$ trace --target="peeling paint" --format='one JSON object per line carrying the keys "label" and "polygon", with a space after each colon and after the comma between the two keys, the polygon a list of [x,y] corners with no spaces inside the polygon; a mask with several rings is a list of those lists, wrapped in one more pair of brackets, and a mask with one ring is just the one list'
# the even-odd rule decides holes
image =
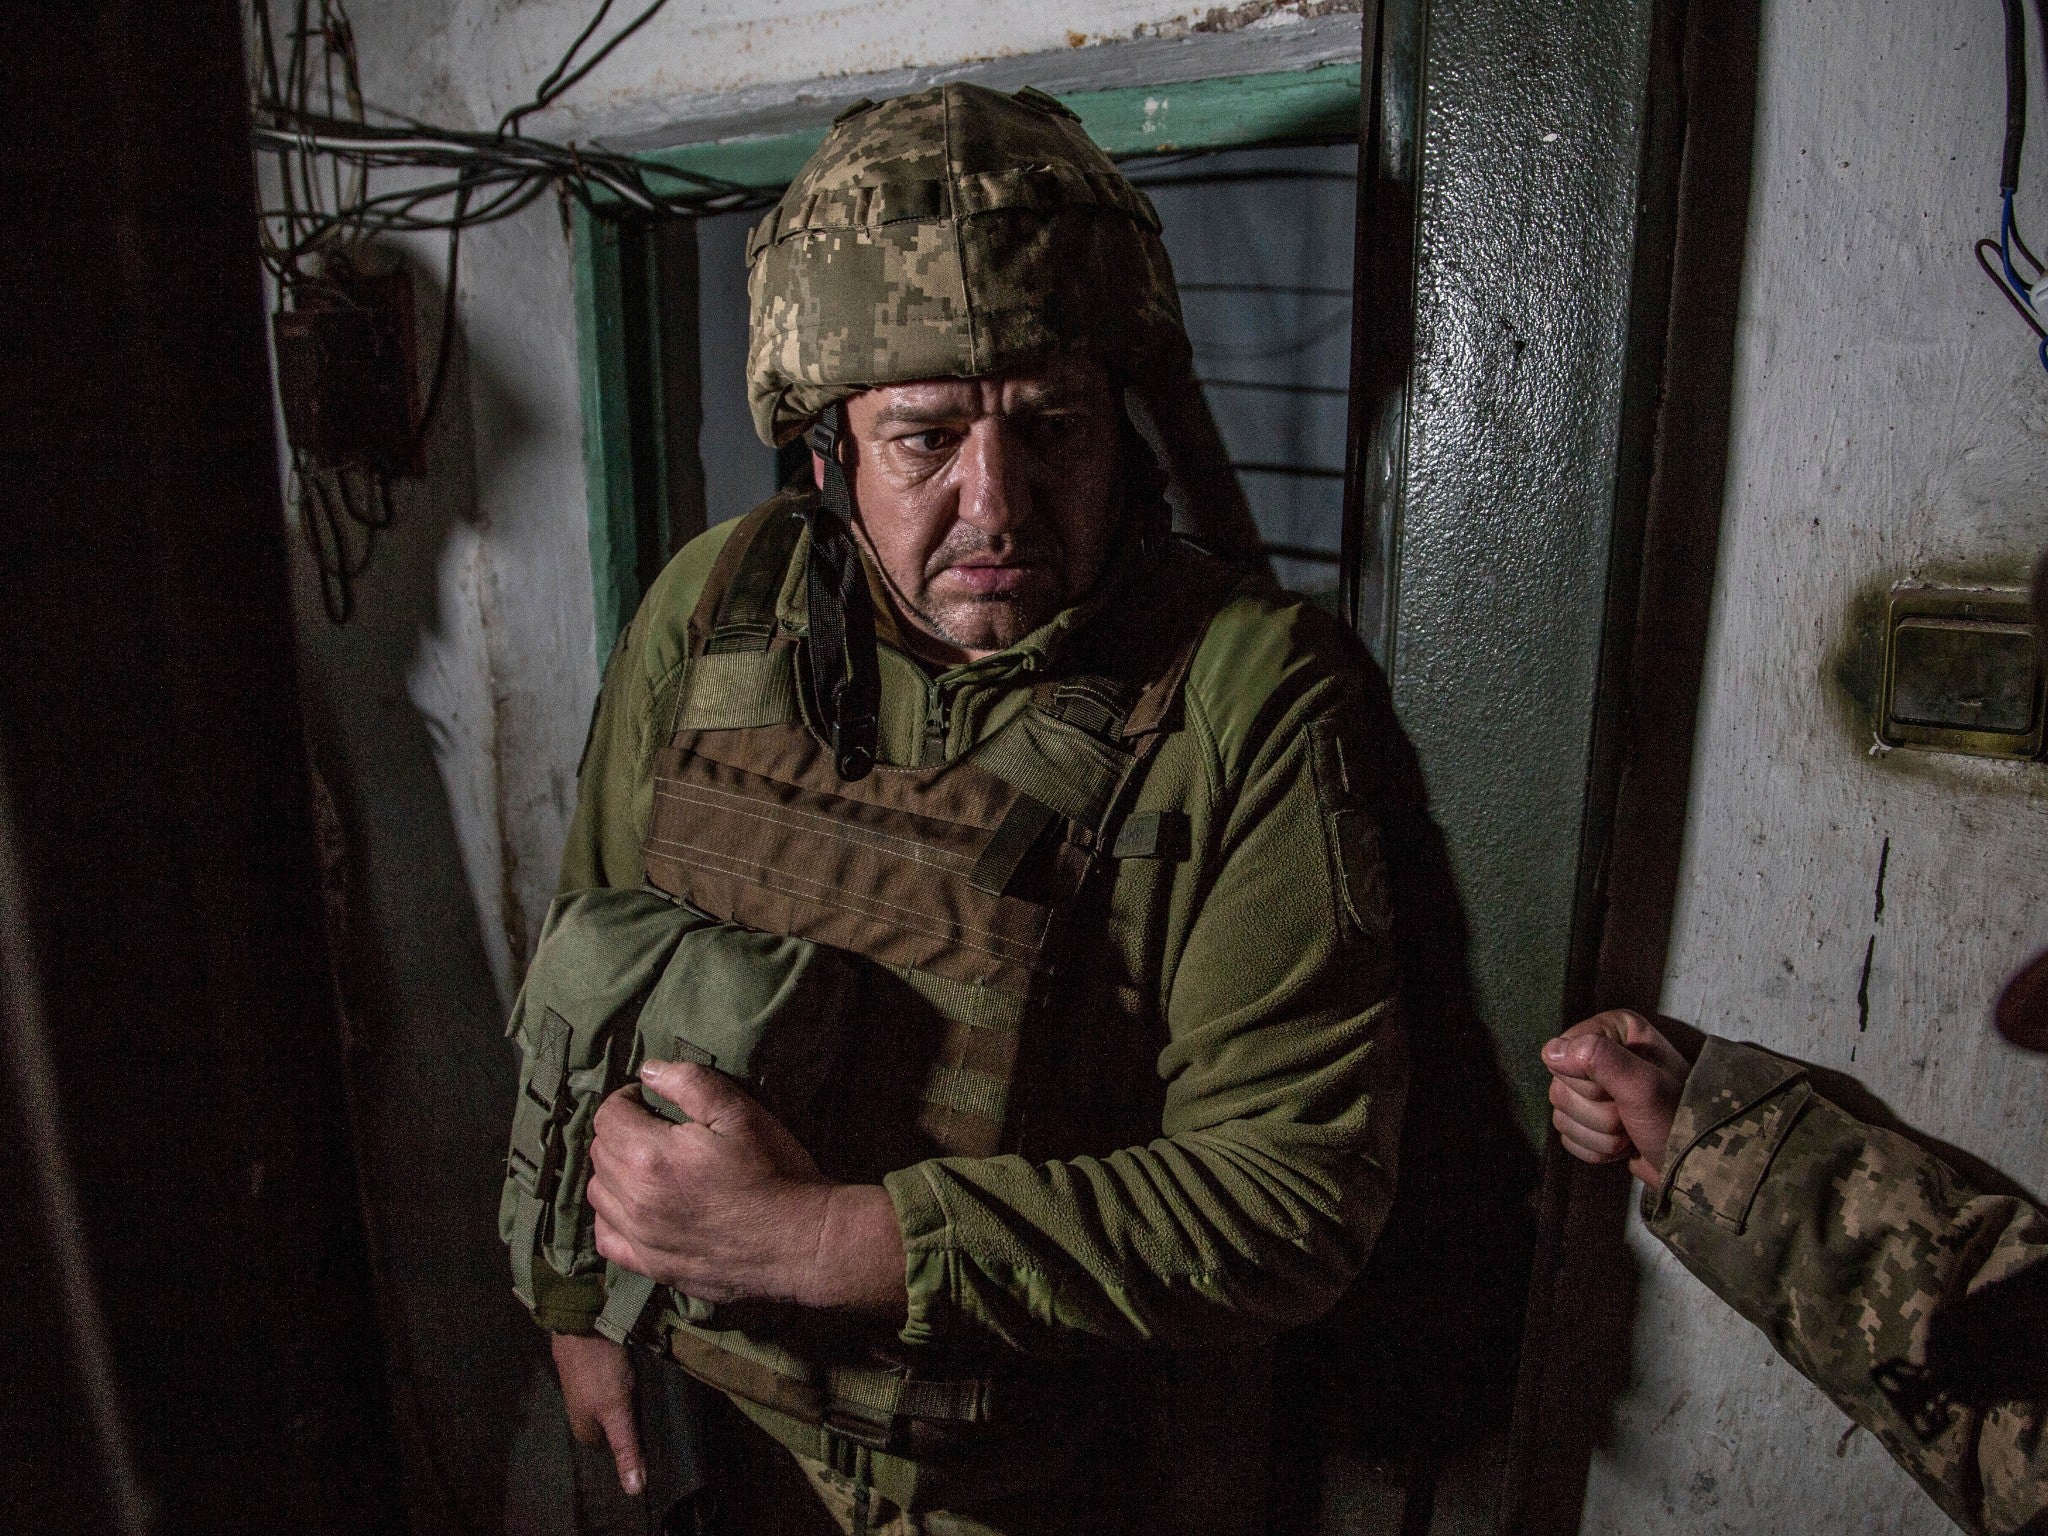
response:
{"label": "peeling paint", "polygon": [[1188,28],[1194,33],[1221,33],[1239,31],[1258,23],[1281,16],[1301,20],[1311,20],[1333,15],[1361,13],[1361,0],[1268,0],[1251,0],[1251,2],[1228,8],[1213,7]]}
{"label": "peeling paint", "polygon": [[[1001,89],[1029,83],[1058,92],[1295,69],[1358,58],[1360,0],[1264,0],[1233,6],[1193,8],[1150,0],[1104,0],[1054,13],[1044,8],[957,7],[940,0],[900,0],[885,6],[834,0],[735,0],[726,6],[666,12],[554,106],[527,119],[532,132],[635,149],[746,132],[777,132],[829,118],[846,100],[895,94],[949,79],[971,79]],[[451,19],[435,24],[407,6],[406,30],[430,35],[451,64],[445,93],[426,115],[446,121],[451,97],[471,124],[485,124],[524,99],[589,16],[586,0],[535,0],[507,9],[484,0],[451,0]],[[419,114],[418,79],[371,61],[371,85],[382,106]],[[364,0],[356,29],[366,39],[397,0]]]}

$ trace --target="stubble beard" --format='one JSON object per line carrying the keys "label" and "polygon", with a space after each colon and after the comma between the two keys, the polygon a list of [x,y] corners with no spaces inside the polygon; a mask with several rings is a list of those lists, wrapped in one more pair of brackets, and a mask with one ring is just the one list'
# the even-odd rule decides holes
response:
{"label": "stubble beard", "polygon": [[1008,594],[966,595],[950,611],[958,616],[963,611],[993,620],[986,634],[971,634],[959,623],[925,603],[904,602],[915,621],[946,643],[962,650],[984,651],[1006,649],[1049,620],[1064,605],[1056,596],[1047,602],[1045,614],[1034,617],[1015,596]]}
{"label": "stubble beard", "polygon": [[[1042,602],[1027,602],[1037,594],[999,593],[965,594],[943,612],[930,602],[933,583],[955,565],[971,557],[992,553],[994,546],[986,537],[976,536],[949,539],[927,562],[923,586],[915,598],[899,590],[896,595],[917,622],[941,639],[958,649],[983,651],[1007,648],[1050,620],[1068,602],[1061,574],[1064,551],[1054,546],[1034,543],[1008,552],[1029,560],[1033,578],[1043,580],[1049,588]],[[961,621],[967,615],[994,620],[986,633],[970,633]]]}

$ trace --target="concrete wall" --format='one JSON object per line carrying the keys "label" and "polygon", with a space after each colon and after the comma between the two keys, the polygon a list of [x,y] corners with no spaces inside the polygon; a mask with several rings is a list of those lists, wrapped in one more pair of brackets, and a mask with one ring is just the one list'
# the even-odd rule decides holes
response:
{"label": "concrete wall", "polygon": [[[1915,0],[1768,0],[1763,6],[1755,165],[1736,354],[1728,483],[1680,890],[1662,1006],[1673,1015],[1855,1075],[1903,1120],[1978,1155],[2036,1192],[2048,1185],[2042,1123],[2048,1064],[2005,1047],[1987,1024],[1999,979],[2048,937],[2048,770],[1922,754],[1871,755],[1869,729],[1838,674],[1854,679],[1857,604],[1905,577],[2020,580],[2048,535],[2048,387],[2030,334],[1975,267],[1970,243],[1996,231],[1998,156],[2004,117],[2001,7],[1924,5]],[[1885,1455],[1638,1229],[1631,1240],[1642,1269],[1632,1383],[1595,1465],[1583,1530],[1603,1536],[1784,1530],[1933,1534],[1952,1528]],[[2021,214],[2048,215],[2048,143],[2036,136],[2022,184]],[[2044,122],[2036,45],[2033,120]],[[1858,1009],[1868,952],[1867,1021]]]}

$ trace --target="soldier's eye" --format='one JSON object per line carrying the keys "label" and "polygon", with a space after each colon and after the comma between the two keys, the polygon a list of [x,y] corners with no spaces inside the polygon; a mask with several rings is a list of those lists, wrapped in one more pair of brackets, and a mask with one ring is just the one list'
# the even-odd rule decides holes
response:
{"label": "soldier's eye", "polygon": [[902,440],[916,451],[935,454],[945,451],[954,442],[954,435],[946,429],[933,428],[910,436]]}

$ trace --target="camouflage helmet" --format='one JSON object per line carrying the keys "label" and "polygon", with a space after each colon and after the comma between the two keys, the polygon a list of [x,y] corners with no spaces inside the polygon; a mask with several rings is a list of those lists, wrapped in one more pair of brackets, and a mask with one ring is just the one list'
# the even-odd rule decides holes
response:
{"label": "camouflage helmet", "polygon": [[772,445],[788,441],[825,407],[871,386],[929,378],[981,376],[1059,353],[1089,354],[1126,379],[1157,369],[1187,370],[1190,358],[1173,276],[1152,204],[1090,139],[1074,114],[1046,93],[1028,87],[1012,96],[957,81],[843,113],[777,205],[754,229],[748,244],[751,327],[747,386],[756,430]]}

